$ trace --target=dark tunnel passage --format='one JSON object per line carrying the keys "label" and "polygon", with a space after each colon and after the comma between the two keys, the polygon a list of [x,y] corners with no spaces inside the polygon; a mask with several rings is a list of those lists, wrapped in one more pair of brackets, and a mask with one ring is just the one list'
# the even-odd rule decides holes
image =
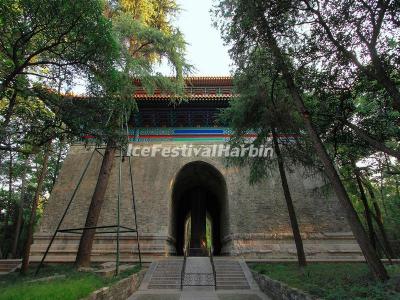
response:
{"label": "dark tunnel passage", "polygon": [[[183,255],[184,248],[187,247],[190,255],[205,255],[205,248],[213,249],[213,255],[220,255],[222,248],[222,241],[225,236],[229,234],[229,218],[225,179],[221,173],[212,165],[202,161],[196,161],[187,164],[179,171],[175,179],[172,192],[171,234],[176,239],[176,255]],[[209,237],[211,244],[206,240],[206,223],[210,228],[211,237]]]}

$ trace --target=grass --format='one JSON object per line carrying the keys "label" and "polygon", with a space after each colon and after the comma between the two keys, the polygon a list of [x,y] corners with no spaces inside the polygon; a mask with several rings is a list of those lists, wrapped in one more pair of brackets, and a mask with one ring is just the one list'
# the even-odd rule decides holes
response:
{"label": "grass", "polygon": [[324,299],[333,299],[337,300],[346,299],[362,299],[389,300],[400,299],[400,292],[395,291],[395,284],[399,285],[400,265],[387,266],[388,273],[395,278],[386,283],[382,283],[373,279],[372,275],[369,273],[367,265],[362,263],[311,263],[301,271],[296,263],[286,263],[284,264],[254,264],[250,266],[254,270],[271,278],[285,283],[290,286],[297,288]]}
{"label": "grass", "polygon": [[[33,268],[26,276],[21,277],[18,273],[14,273],[0,277],[0,300],[73,300],[82,298],[87,296],[92,292],[104,286],[109,286],[118,281],[140,270],[140,266],[135,266],[120,273],[118,276],[107,278],[102,277],[93,273],[81,272],[76,271],[72,266],[58,265],[48,265],[42,269],[38,277],[34,277]],[[65,275],[65,278],[61,278],[40,282],[29,282],[39,278],[51,276],[53,275]]]}

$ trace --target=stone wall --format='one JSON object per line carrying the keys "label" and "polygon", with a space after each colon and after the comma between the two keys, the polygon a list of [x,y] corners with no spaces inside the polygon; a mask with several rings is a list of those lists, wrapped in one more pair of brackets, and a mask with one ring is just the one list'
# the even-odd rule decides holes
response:
{"label": "stone wall", "polygon": [[267,276],[261,274],[257,272],[252,271],[253,277],[262,291],[272,299],[275,300],[316,300],[320,298],[312,296],[302,291],[295,288],[290,287],[283,283],[272,279]]}
{"label": "stone wall", "polygon": [[80,300],[125,300],[133,294],[137,290],[144,275],[144,271],[134,274],[127,278],[121,280],[114,284],[109,287],[104,287],[91,293],[89,296]]}
{"label": "stone wall", "polygon": [[[278,172],[254,185],[248,185],[248,172],[247,168],[227,167],[223,158],[204,158],[192,156],[187,157],[165,158],[157,155],[156,157],[132,157],[132,167],[134,174],[134,184],[138,223],[144,255],[150,257],[169,255],[175,253],[174,244],[175,239],[173,229],[172,191],[176,176],[183,166],[191,162],[200,160],[209,164],[218,170],[226,181],[226,195],[225,212],[221,214],[223,249],[224,254],[252,257],[275,258],[295,258],[295,247],[293,243],[290,224]],[[306,254],[316,257],[341,258],[360,257],[361,253],[351,234],[338,201],[321,175],[308,175],[301,167],[288,172],[288,179],[302,234],[305,239]],[[69,200],[93,148],[85,148],[81,145],[73,145],[65,160],[37,231],[31,255],[33,261],[39,260]],[[79,227],[83,226],[100,167],[102,156],[95,152],[93,161],[80,187],[61,228]],[[100,225],[112,225],[116,224],[118,159],[116,158],[100,219]],[[122,165],[122,180],[121,224],[130,227],[134,226],[129,173],[129,163],[126,159]],[[61,260],[72,260],[80,236],[59,235],[48,259]],[[102,261],[107,260],[104,256],[115,253],[115,239],[111,236],[97,236],[95,244],[94,260]],[[124,256],[127,261],[136,259],[134,236],[127,234],[123,240]],[[175,143],[164,143],[159,147],[165,147]],[[211,143],[201,147],[212,147]]]}

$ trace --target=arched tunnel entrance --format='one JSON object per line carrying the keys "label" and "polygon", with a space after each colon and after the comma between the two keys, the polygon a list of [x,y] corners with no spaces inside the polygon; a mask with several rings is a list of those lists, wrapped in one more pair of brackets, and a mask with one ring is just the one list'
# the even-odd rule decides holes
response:
{"label": "arched tunnel entrance", "polygon": [[208,163],[201,161],[194,161],[183,166],[176,176],[173,187],[172,195],[171,233],[176,241],[176,251],[177,255],[183,255],[184,249],[188,250],[189,255],[206,255],[208,249],[212,249],[214,255],[220,255],[222,248],[222,239],[229,234],[229,221],[228,204],[226,192],[226,185],[224,177],[215,167]]}

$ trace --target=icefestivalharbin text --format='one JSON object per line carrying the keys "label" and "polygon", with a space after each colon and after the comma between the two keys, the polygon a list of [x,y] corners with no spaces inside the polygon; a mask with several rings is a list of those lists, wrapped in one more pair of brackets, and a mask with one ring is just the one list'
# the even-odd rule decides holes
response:
{"label": "icefestivalharbin text", "polygon": [[243,157],[247,156],[252,158],[259,157],[271,158],[273,155],[273,151],[272,147],[262,146],[257,147],[253,145],[237,147],[233,147],[230,145],[223,144],[207,145],[194,145],[190,144],[176,145],[164,145],[160,144],[146,145],[139,145],[129,144],[127,152],[127,156],[140,157],[154,157],[158,156],[165,157],[201,157],[205,158],[216,157]]}

